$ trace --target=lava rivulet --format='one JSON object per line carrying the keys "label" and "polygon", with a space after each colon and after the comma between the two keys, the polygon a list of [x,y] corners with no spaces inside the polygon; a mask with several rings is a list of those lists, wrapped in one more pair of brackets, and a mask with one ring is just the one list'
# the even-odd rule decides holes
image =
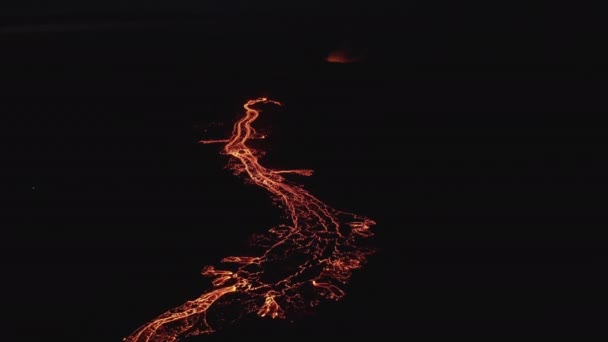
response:
{"label": "lava rivulet", "polygon": [[259,104],[281,104],[265,98],[257,98],[244,103],[245,115],[235,123],[231,137],[227,139],[199,141],[203,144],[225,143],[223,152],[231,157],[230,168],[237,174],[244,174],[254,184],[268,191],[287,215],[288,223],[269,229],[268,233],[256,239],[255,246],[262,251],[256,256],[230,256],[221,260],[224,265],[222,271],[210,265],[204,268],[202,274],[212,278],[213,289],[200,296],[164,313],[138,329],[124,340],[128,342],[166,342],[177,341],[185,337],[214,332],[226,319],[226,312],[237,312],[237,318],[243,314],[254,313],[262,317],[284,318],[290,314],[316,306],[321,299],[338,300],[345,295],[340,286],[348,281],[353,270],[360,268],[372,250],[363,246],[360,240],[372,235],[369,229],[375,222],[367,218],[333,209],[309,193],[304,188],[285,179],[284,174],[312,175],[312,171],[303,169],[283,170],[273,170],[259,164],[259,152],[246,144],[249,139],[264,139],[251,125],[259,116],[260,110],[252,107]]}

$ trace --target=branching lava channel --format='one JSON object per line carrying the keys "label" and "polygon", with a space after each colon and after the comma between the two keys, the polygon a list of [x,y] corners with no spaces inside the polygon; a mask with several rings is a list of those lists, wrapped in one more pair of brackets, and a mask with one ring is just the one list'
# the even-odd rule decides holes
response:
{"label": "branching lava channel", "polygon": [[[243,174],[254,184],[266,190],[285,212],[289,222],[272,228],[255,242],[264,252],[254,256],[230,256],[222,259],[222,270],[210,265],[204,268],[202,274],[212,278],[212,289],[198,297],[168,311],[142,326],[123,340],[127,342],[169,342],[178,341],[186,337],[215,332],[222,323],[221,315],[209,315],[215,309],[222,311],[236,310],[243,314],[253,313],[262,317],[283,318],[297,311],[315,306],[321,299],[338,300],[345,295],[340,286],[348,281],[353,271],[361,267],[372,250],[363,246],[361,240],[372,235],[370,227],[376,223],[368,218],[336,210],[323,203],[300,186],[285,179],[283,175],[289,173],[305,176],[311,175],[313,171],[304,169],[282,170],[273,170],[259,164],[259,152],[247,145],[249,139],[263,139],[251,125],[260,116],[260,110],[253,107],[260,104],[280,104],[279,102],[263,98],[248,100],[244,105],[245,112],[243,117],[235,123],[230,139],[202,140],[201,144],[224,143],[223,152],[231,157],[230,166],[236,174]],[[278,275],[268,276],[269,270],[284,270]]]}

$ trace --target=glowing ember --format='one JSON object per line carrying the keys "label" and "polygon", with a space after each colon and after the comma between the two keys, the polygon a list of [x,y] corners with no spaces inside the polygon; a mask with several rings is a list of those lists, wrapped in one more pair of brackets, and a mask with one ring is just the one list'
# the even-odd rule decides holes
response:
{"label": "glowing ember", "polygon": [[258,118],[260,111],[251,107],[261,103],[281,104],[265,98],[249,100],[244,106],[246,113],[235,125],[230,139],[202,140],[202,144],[225,143],[224,152],[232,157],[230,167],[237,174],[245,173],[254,184],[267,190],[285,211],[290,220],[289,224],[271,228],[266,235],[258,239],[256,245],[265,250],[260,256],[230,256],[223,259],[227,270],[218,270],[211,266],[204,267],[202,274],[212,278],[213,290],[168,311],[141,327],[124,340],[128,342],[172,342],[185,337],[214,332],[225,318],[219,312],[229,312],[235,306],[238,313],[254,313],[262,317],[280,318],[302,309],[315,306],[321,298],[337,300],[345,296],[339,285],[347,282],[353,270],[361,267],[372,250],[359,246],[359,240],[373,235],[369,229],[375,222],[367,218],[332,209],[302,188],[285,180],[282,174],[290,173],[308,176],[312,174],[312,170],[271,170],[259,164],[257,151],[246,145],[248,139],[263,139],[251,125]]}

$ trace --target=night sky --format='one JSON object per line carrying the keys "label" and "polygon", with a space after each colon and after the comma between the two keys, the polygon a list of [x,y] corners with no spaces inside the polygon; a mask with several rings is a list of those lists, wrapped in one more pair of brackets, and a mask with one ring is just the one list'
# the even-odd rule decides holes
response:
{"label": "night sky", "polygon": [[[244,2],[122,2],[54,2],[52,7],[14,0],[0,10],[0,121],[0,190],[4,339],[8,341],[120,341],[149,319],[210,289],[209,281],[200,275],[201,267],[247,250],[249,237],[283,221],[266,193],[225,169],[228,158],[219,154],[220,146],[196,144],[202,138],[226,138],[245,101],[263,95],[282,102],[284,106],[265,111],[256,126],[269,137],[258,145],[267,152],[262,163],[270,167],[315,169],[313,177],[293,178],[330,206],[376,220],[371,244],[378,250],[345,287],[346,298],[319,306],[317,311],[292,322],[248,317],[215,334],[190,339],[196,341],[292,340],[365,338],[583,336],[603,336],[606,316],[605,227],[608,160],[606,156],[606,55],[599,43],[606,34],[598,10],[584,14],[564,5],[491,5],[486,2],[420,1],[397,5],[306,2],[298,6],[272,0],[253,6]],[[326,63],[325,56],[345,44],[367,56],[353,64]]]}

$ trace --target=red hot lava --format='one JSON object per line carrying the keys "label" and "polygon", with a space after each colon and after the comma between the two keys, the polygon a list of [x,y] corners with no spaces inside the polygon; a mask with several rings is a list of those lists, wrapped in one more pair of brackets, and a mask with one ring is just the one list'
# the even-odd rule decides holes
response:
{"label": "red hot lava", "polygon": [[259,152],[247,145],[247,140],[264,138],[251,126],[261,111],[252,107],[258,104],[281,104],[265,98],[257,98],[244,103],[245,115],[235,123],[230,139],[202,140],[201,144],[224,143],[224,153],[231,156],[230,168],[237,174],[243,174],[256,185],[268,191],[289,218],[288,223],[269,229],[268,233],[255,243],[264,252],[256,256],[230,256],[222,259],[223,269],[208,266],[203,269],[202,274],[212,278],[213,289],[166,312],[142,326],[123,340],[127,342],[172,342],[190,336],[214,332],[222,322],[221,315],[211,314],[215,308],[225,311],[236,310],[243,314],[254,313],[262,317],[284,318],[291,313],[317,305],[320,299],[338,300],[345,295],[340,286],[348,281],[353,270],[362,267],[372,250],[361,246],[360,240],[372,235],[369,229],[375,222],[367,218],[333,209],[325,204],[301,187],[286,180],[282,175],[288,173],[309,176],[313,171],[304,169],[284,170],[273,170],[259,164]]}

